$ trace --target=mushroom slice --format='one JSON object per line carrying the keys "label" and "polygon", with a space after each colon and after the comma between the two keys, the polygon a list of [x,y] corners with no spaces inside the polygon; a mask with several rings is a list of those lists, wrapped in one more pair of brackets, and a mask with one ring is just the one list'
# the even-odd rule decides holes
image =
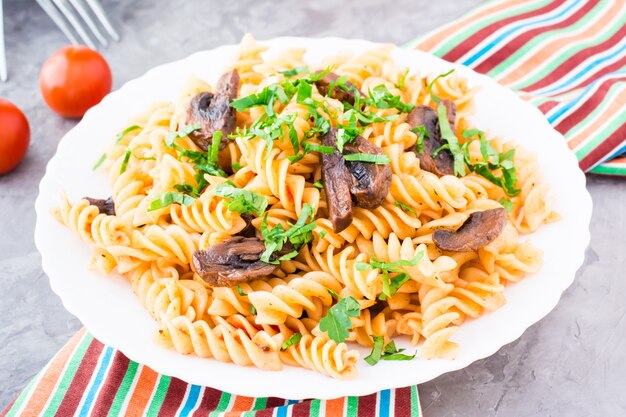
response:
{"label": "mushroom slice", "polygon": [[245,227],[237,233],[237,236],[247,237],[248,238],[255,237],[256,235],[256,229],[252,223],[252,221],[255,217],[251,214],[247,213],[245,213],[241,215],[241,217],[245,222]]}
{"label": "mushroom slice", "polygon": [[[341,77],[333,72],[330,72],[323,77],[315,82],[315,84],[320,94],[324,96],[328,95],[331,85],[333,85],[333,89],[330,93],[330,97],[340,101],[349,103],[350,105],[354,105],[356,92],[359,91],[356,85],[348,81],[345,82],[345,86],[346,90],[336,85],[336,81]],[[364,95],[359,92],[361,97]],[[317,72],[319,75],[320,71]]]}
{"label": "mushroom slice", "polygon": [[220,146],[220,150],[226,146],[228,140],[227,136],[232,133],[235,127],[236,119],[236,110],[230,106],[231,102],[237,97],[239,85],[239,72],[235,69],[222,75],[217,84],[217,88],[215,93],[209,92],[202,92],[194,96],[191,100],[186,111],[186,124],[199,124],[201,128],[189,134],[189,136],[197,146],[206,151],[211,144],[214,132],[218,131],[222,131],[222,140]]}
{"label": "mushroom slice", "polygon": [[468,218],[457,230],[438,230],[434,232],[433,237],[434,242],[437,247],[444,250],[458,252],[462,252],[475,251],[485,246],[493,241],[500,235],[506,224],[506,213],[504,208],[497,208],[489,210],[474,212]]}
{"label": "mushroom slice", "polygon": [[83,198],[88,201],[90,205],[97,207],[100,213],[108,215],[115,215],[115,207],[114,202],[112,197],[105,199],[98,199],[87,197]]}
{"label": "mushroom slice", "polygon": [[342,231],[352,223],[352,198],[350,192],[350,185],[352,181],[352,176],[346,166],[345,161],[341,153],[336,149],[336,140],[337,128],[331,128],[328,133],[321,138],[321,141],[324,146],[332,146],[335,151],[331,154],[322,153],[322,175],[326,197],[329,217],[333,225],[334,231],[338,233]]}
{"label": "mushroom slice", "polygon": [[[377,164],[369,162],[353,161],[346,161],[346,166],[351,174],[350,191],[352,195],[354,203],[359,207],[370,209],[374,209],[380,206],[388,194],[391,182],[391,169],[389,164]],[[385,155],[381,148],[380,148],[361,136],[357,136],[353,142],[344,145],[345,154],[359,153],[379,155]]]}
{"label": "mushroom slice", "polygon": [[422,169],[433,173],[439,176],[454,174],[454,159],[450,151],[446,149],[439,152],[436,157],[432,157],[432,153],[447,143],[441,136],[437,114],[430,106],[418,105],[407,115],[407,121],[412,128],[423,125],[428,133],[428,137],[424,137],[423,142],[423,153],[418,152],[417,147],[412,148],[420,160],[420,165]]}
{"label": "mushroom slice", "polygon": [[261,240],[255,237],[248,238],[241,236],[237,236],[228,239],[205,250],[197,250],[193,253],[192,260],[194,268],[200,277],[209,284],[216,287],[228,287],[257,278],[266,277],[277,269],[278,265],[265,263],[259,259],[266,247]]}

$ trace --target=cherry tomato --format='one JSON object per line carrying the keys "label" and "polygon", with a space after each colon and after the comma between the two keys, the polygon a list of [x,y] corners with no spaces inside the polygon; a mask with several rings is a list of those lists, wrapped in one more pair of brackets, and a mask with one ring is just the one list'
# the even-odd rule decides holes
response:
{"label": "cherry tomato", "polygon": [[22,111],[8,100],[0,99],[0,174],[8,173],[16,167],[25,155],[30,141],[30,128],[27,119]]}
{"label": "cherry tomato", "polygon": [[57,51],[44,63],[40,75],[40,88],[45,101],[52,110],[65,117],[74,118],[82,117],[86,111],[101,101],[111,90],[112,78],[110,69],[105,59],[96,51],[84,46],[66,46]]}

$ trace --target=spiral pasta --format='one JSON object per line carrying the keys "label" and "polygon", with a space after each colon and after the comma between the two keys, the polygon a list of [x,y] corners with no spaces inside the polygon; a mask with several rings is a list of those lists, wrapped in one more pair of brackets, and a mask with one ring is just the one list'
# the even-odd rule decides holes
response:
{"label": "spiral pasta", "polygon": [[[423,359],[456,357],[459,347],[454,335],[465,321],[498,309],[505,303],[504,288],[541,268],[542,251],[519,237],[559,219],[535,157],[514,144],[475,129],[468,117],[473,111],[475,89],[455,73],[421,74],[399,67],[390,56],[393,46],[387,45],[359,54],[344,53],[311,66],[303,48],[281,50],[268,60],[268,48],[247,34],[223,77],[216,83],[192,77],[175,103],[157,103],[128,122],[97,164],[106,174],[111,190],[111,200],[77,199],[73,203],[64,195],[52,215],[91,247],[90,267],[105,273],[115,272],[124,275],[156,326],[155,341],[180,353],[271,370],[293,365],[338,378],[356,377],[359,354],[350,344],[393,350],[395,336],[407,337]],[[480,245],[442,246],[440,236],[460,235],[487,235]],[[443,151],[456,166],[447,175],[428,166]],[[490,230],[477,231],[475,219],[489,212],[502,214]],[[350,208],[345,227],[338,227],[335,216],[339,200]],[[429,155],[421,148],[439,132],[446,143]],[[418,124],[414,110],[437,115],[428,126]],[[345,175],[343,187],[333,187],[335,177]],[[335,171],[325,169],[339,158]],[[445,100],[445,118],[438,103]],[[456,172],[460,161],[467,172]],[[380,199],[370,195],[382,189]]]}

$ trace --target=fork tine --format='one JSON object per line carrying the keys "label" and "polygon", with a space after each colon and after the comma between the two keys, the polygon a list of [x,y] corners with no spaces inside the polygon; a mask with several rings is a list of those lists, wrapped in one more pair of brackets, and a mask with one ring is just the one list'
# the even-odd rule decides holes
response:
{"label": "fork tine", "polygon": [[108,42],[100,30],[95,23],[84,4],[82,0],[69,0],[71,5],[75,8],[93,34],[96,38],[104,47],[108,46]]}
{"label": "fork tine", "polygon": [[112,25],[107,16],[106,13],[98,1],[99,0],[86,0],[87,3],[91,8],[94,13],[101,23],[102,25],[109,34],[114,41],[119,41],[120,37],[119,35]]}
{"label": "fork tine", "polygon": [[75,13],[67,2],[66,0],[52,0],[74,29],[79,35],[83,41],[85,45],[93,49],[98,49],[94,43],[91,39],[78,19]]}
{"label": "fork tine", "polygon": [[3,20],[3,7],[2,0],[0,0],[0,80],[3,82],[7,81],[8,77],[8,73],[6,57],[5,50],[4,33]]}
{"label": "fork tine", "polygon": [[40,6],[68,39],[71,43],[76,45],[81,44],[72,32],[71,29],[57,8],[48,0],[36,0]]}

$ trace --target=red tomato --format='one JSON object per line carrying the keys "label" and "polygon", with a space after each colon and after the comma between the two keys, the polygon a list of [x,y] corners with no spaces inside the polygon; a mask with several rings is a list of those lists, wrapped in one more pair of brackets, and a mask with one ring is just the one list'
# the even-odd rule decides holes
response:
{"label": "red tomato", "polygon": [[104,58],[96,51],[84,46],[66,46],[53,54],[44,64],[40,74],[40,88],[45,101],[52,110],[65,117],[75,118],[82,117],[87,110],[98,103],[111,91],[112,79],[110,68]]}
{"label": "red tomato", "polygon": [[0,99],[0,174],[8,173],[16,167],[25,155],[30,141],[30,128],[26,118],[22,111],[8,100]]}

